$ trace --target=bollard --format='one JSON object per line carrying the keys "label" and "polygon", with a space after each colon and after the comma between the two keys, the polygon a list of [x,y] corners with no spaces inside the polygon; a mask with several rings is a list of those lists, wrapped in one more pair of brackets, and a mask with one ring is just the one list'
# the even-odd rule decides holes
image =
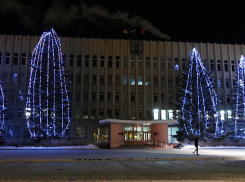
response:
{"label": "bollard", "polygon": [[161,143],[161,148],[162,146],[162,141]]}
{"label": "bollard", "polygon": [[156,147],[157,145],[157,139],[156,141]]}

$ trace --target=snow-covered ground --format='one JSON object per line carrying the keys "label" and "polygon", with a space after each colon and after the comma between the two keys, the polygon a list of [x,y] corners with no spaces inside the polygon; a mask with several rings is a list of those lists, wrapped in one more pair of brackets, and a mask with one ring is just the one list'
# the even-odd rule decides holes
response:
{"label": "snow-covered ground", "polygon": [[[245,148],[245,146],[225,146],[219,145],[221,146],[201,146],[198,148],[216,148],[214,149],[221,148]],[[183,144],[182,148],[196,148],[194,147],[196,146],[192,145]]]}
{"label": "snow-covered ground", "polygon": [[31,146],[23,146],[19,147],[11,146],[2,146],[1,145],[0,150],[3,149],[7,149],[11,150],[18,149],[28,150],[29,149],[33,150],[36,149],[36,150],[41,149],[41,150],[46,149],[44,150],[48,149],[52,150],[59,149],[64,149],[62,150],[66,149],[69,150],[76,149],[80,150],[85,149],[99,149],[98,146],[91,144],[87,144],[89,145],[77,146],[67,146],[51,147],[43,147],[39,146],[41,147]]}
{"label": "snow-covered ground", "polygon": [[[22,146],[18,147],[12,146],[0,146],[0,150],[3,149],[15,150],[16,149],[29,150],[27,149],[34,150],[67,150],[83,150],[90,149],[88,150],[100,149],[99,147],[93,144],[87,144],[89,145],[75,146],[68,146],[50,147],[45,147],[39,146],[41,147],[33,146]],[[201,146],[198,148],[216,148],[214,149],[223,148],[245,148],[245,146],[225,146],[219,145],[221,146]],[[194,149],[195,147],[196,146],[192,145],[183,144],[180,148],[190,149]]]}

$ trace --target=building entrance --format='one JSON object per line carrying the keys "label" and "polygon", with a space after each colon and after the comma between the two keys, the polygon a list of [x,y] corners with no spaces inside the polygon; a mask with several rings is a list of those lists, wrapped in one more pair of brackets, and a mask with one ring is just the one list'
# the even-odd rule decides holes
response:
{"label": "building entrance", "polygon": [[150,140],[151,142],[151,126],[137,125],[135,126],[125,126],[124,137],[125,142],[128,144],[132,143],[133,144],[147,144]]}

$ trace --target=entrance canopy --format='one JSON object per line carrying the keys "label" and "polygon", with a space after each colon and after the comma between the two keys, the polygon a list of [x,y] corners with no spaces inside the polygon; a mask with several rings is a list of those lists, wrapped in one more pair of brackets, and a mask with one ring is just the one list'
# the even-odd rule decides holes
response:
{"label": "entrance canopy", "polygon": [[112,123],[125,124],[133,124],[137,125],[138,124],[149,125],[160,124],[177,125],[179,124],[177,120],[128,120],[112,119],[103,119],[105,120],[101,120],[100,119],[99,124],[108,124]]}

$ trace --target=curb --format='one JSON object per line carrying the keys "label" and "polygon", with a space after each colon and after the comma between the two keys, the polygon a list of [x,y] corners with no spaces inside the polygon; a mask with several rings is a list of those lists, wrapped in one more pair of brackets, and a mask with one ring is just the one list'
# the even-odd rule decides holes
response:
{"label": "curb", "polygon": [[244,160],[244,158],[240,157],[204,157],[202,158],[197,157],[193,158],[139,158],[113,159],[0,159],[0,162],[88,162],[109,161],[174,161],[193,160]]}

